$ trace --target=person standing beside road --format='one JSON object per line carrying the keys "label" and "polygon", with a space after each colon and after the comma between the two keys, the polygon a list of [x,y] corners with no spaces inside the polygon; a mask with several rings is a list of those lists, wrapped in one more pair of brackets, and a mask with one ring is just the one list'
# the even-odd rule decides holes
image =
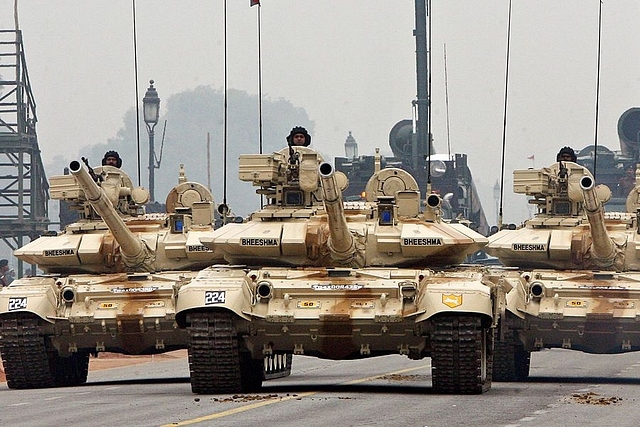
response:
{"label": "person standing beside road", "polygon": [[8,264],[8,260],[6,259],[0,259],[0,286],[5,287],[3,286],[8,286],[13,280],[13,270],[10,269]]}

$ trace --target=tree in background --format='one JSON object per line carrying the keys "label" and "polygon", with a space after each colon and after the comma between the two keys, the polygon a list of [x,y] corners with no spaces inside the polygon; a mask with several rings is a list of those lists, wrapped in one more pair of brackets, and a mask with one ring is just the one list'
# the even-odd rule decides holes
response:
{"label": "tree in background", "polygon": [[[211,135],[211,184],[216,204],[223,201],[223,134],[223,92],[207,86],[200,86],[192,90],[176,94],[162,101],[161,116],[155,131],[155,153],[159,157],[165,119],[167,123],[161,167],[155,171],[155,194],[158,201],[163,202],[170,189],[177,183],[179,164],[184,163],[188,179],[207,185],[207,131]],[[259,153],[259,124],[257,95],[251,95],[243,91],[229,89],[227,103],[227,202],[235,214],[244,216],[258,208],[260,202],[251,185],[238,180],[238,158],[240,154]],[[286,147],[286,137],[293,126],[304,126],[313,134],[314,125],[303,108],[295,107],[286,99],[263,100],[263,153],[269,153]],[[137,185],[137,151],[135,110],[131,109],[124,115],[124,126],[115,137],[102,144],[95,144],[84,148],[80,155],[89,158],[91,165],[99,165],[104,153],[109,150],[117,150],[123,160],[123,168]],[[143,122],[140,118],[140,173],[142,186],[148,187],[148,137]],[[59,173],[48,168],[49,173]]]}

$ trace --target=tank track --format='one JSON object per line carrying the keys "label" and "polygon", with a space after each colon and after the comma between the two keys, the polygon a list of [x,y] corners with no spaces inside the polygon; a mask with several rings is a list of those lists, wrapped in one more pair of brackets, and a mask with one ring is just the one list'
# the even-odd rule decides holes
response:
{"label": "tank track", "polygon": [[189,346],[188,351],[192,392],[200,394],[236,393],[250,391],[260,389],[264,375],[264,361],[260,359],[251,359],[249,351],[240,351],[236,332],[233,323],[232,314],[223,312],[199,312],[191,314],[191,324],[187,328],[189,335]]}
{"label": "tank track", "polygon": [[56,385],[50,368],[49,357],[45,343],[43,327],[40,320],[35,316],[27,314],[16,314],[18,315],[3,318],[0,327],[0,354],[3,361],[8,387],[12,389],[26,389],[52,387]]}
{"label": "tank track", "polygon": [[54,348],[47,345],[47,341],[42,320],[32,314],[16,314],[18,315],[3,318],[0,327],[0,354],[3,361],[8,387],[12,389],[24,389],[43,388],[61,386],[73,386],[85,383],[88,375],[89,353],[75,353],[68,357],[61,357]]}
{"label": "tank track", "polygon": [[517,337],[515,331],[509,331],[504,341],[496,340],[494,350],[493,381],[504,382],[510,382],[525,381],[529,376],[531,352],[527,351]]}
{"label": "tank track", "polygon": [[443,316],[436,319],[433,331],[431,335],[432,351],[431,355],[432,361],[433,390],[438,393],[479,394],[489,390],[491,385],[493,354],[493,336],[494,330],[490,328],[483,328],[480,316]]}

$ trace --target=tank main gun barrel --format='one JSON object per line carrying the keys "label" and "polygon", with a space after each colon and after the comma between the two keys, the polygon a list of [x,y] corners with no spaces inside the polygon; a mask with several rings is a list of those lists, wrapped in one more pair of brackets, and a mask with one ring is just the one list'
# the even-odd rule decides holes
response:
{"label": "tank main gun barrel", "polygon": [[597,263],[601,266],[609,266],[613,264],[616,253],[616,247],[608,233],[605,226],[603,213],[604,211],[602,204],[598,198],[595,189],[593,177],[588,176],[583,176],[580,180],[580,186],[583,192],[584,198],[584,205],[588,220],[590,225],[592,241],[592,252]]}
{"label": "tank main gun barrel", "polygon": [[153,271],[152,258],[150,251],[145,243],[131,232],[117,212],[112,203],[107,196],[102,188],[99,187],[93,179],[86,168],[78,161],[72,161],[69,168],[71,173],[74,177],[84,192],[86,198],[93,208],[101,217],[120,246],[120,250],[125,264],[128,267],[136,270]]}
{"label": "tank main gun barrel", "polygon": [[355,240],[348,228],[345,216],[341,190],[338,187],[335,177],[332,165],[328,163],[322,163],[319,167],[319,172],[321,180],[324,204],[327,215],[330,234],[329,243],[329,247],[331,251],[332,257],[336,262],[348,264],[353,260],[356,254]]}

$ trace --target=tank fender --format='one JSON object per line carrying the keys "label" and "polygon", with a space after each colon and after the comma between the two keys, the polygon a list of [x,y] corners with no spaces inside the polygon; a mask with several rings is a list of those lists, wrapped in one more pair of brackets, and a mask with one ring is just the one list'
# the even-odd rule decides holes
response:
{"label": "tank fender", "polygon": [[516,270],[510,269],[491,269],[484,274],[482,279],[485,284],[492,288],[496,301],[495,307],[497,313],[501,318],[505,316],[506,312],[510,312],[524,320],[524,310],[527,299],[528,291],[528,281],[531,276],[530,272],[522,273]]}
{"label": "tank fender", "polygon": [[445,313],[475,313],[484,315],[493,320],[495,317],[495,299],[492,294],[492,289],[478,280],[462,280],[446,281],[438,277],[437,282],[429,283],[423,287],[424,290],[421,297],[418,302],[418,312],[422,313],[416,318],[416,322],[427,320],[438,314]]}
{"label": "tank fender", "polygon": [[244,313],[250,312],[253,296],[251,290],[251,282],[243,270],[226,268],[210,267],[200,272],[189,284],[181,286],[177,294],[176,305],[176,321],[180,327],[186,327],[186,317],[188,312],[194,310],[222,309],[230,311],[246,320],[251,320],[250,316]]}
{"label": "tank fender", "polygon": [[9,286],[5,287],[0,290],[0,317],[6,316],[15,313],[31,313],[39,317],[48,322],[53,324],[56,316],[56,311],[58,300],[58,289],[52,279],[46,279],[47,283],[41,279],[35,281],[30,279],[27,286],[23,286],[28,283],[21,283],[22,279],[18,279]]}
{"label": "tank fender", "polygon": [[506,311],[510,312],[521,319],[525,319],[525,311],[528,300],[528,294],[526,285],[523,283],[515,287],[510,291],[506,295]]}

